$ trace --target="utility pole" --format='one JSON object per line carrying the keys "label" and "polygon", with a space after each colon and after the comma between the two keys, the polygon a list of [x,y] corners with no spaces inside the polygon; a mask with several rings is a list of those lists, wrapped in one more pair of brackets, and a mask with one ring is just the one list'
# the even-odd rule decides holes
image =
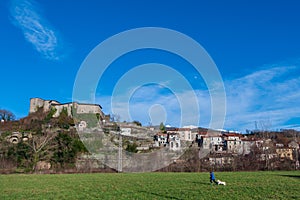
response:
{"label": "utility pole", "polygon": [[295,150],[296,152],[295,151],[296,156],[295,167],[296,171],[299,167],[299,157],[298,153],[299,149],[298,140],[297,139],[296,132],[294,129],[294,141],[295,141],[297,146]]}
{"label": "utility pole", "polygon": [[255,131],[258,131],[257,121],[255,121]]}
{"label": "utility pole", "polygon": [[119,142],[118,155],[118,172],[122,172],[122,137],[120,128],[118,127],[119,138]]}

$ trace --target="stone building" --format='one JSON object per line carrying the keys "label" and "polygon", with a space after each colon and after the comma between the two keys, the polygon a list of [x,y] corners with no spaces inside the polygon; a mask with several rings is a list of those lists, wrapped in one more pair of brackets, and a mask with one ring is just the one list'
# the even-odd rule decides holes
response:
{"label": "stone building", "polygon": [[30,108],[29,113],[33,113],[35,112],[40,108],[42,108],[44,112],[48,112],[53,108],[57,109],[53,116],[54,117],[58,117],[62,111],[63,109],[67,109],[68,115],[70,116],[72,115],[72,111],[77,113],[75,114],[87,114],[85,113],[100,114],[100,119],[104,119],[104,114],[102,111],[102,107],[98,104],[88,104],[73,102],[61,104],[60,102],[53,100],[46,100],[39,98],[31,98],[30,101]]}
{"label": "stone building", "polygon": [[289,148],[278,148],[277,147],[276,152],[280,159],[286,159],[293,160],[293,149]]}
{"label": "stone building", "polygon": [[187,141],[192,141],[196,139],[192,137],[192,132],[190,128],[167,128],[167,130],[166,130],[168,134],[177,134],[179,136],[180,140]]}
{"label": "stone building", "polygon": [[57,105],[61,104],[59,102],[52,100],[44,100],[40,98],[31,98],[30,101],[30,108],[29,113],[32,113],[36,112],[39,108],[43,108],[43,111],[46,112],[50,110],[51,108],[51,106]]}

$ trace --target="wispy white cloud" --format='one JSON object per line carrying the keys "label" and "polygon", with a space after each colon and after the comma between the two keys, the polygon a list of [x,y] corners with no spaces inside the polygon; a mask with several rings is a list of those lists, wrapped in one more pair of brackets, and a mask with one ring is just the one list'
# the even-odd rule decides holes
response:
{"label": "wispy white cloud", "polygon": [[[253,130],[255,127],[255,121],[259,129],[275,129],[292,127],[299,128],[300,124],[290,124],[289,120],[300,115],[300,108],[298,104],[300,96],[300,78],[295,76],[295,71],[299,70],[299,67],[291,66],[272,67],[256,71],[247,75],[231,80],[225,80],[224,83],[226,89],[227,103],[226,108],[225,129],[235,130],[244,132],[247,129]],[[140,120],[144,125],[151,121],[150,113],[153,116],[161,116],[162,121],[166,117],[166,123],[176,126],[180,125],[180,117],[182,116],[178,99],[171,93],[163,93],[160,87],[142,87],[132,97],[130,102],[118,102],[117,107],[114,107],[114,111],[120,115],[122,120]],[[193,91],[187,90],[176,94],[176,95],[182,97],[182,104],[187,105],[185,124],[181,125],[188,125],[192,124],[205,127],[209,127],[211,116],[211,99],[207,90],[195,90]],[[111,97],[99,97],[95,100],[101,104],[107,113],[112,113],[111,109]],[[130,115],[135,119],[126,119],[122,118],[127,113],[126,104],[130,104]],[[199,112],[200,116],[200,124],[195,124],[195,118]],[[196,105],[191,97],[194,92],[198,101]],[[154,105],[158,105],[164,109],[150,109]]]}
{"label": "wispy white cloud", "polygon": [[37,3],[32,0],[11,0],[10,10],[13,24],[17,27],[21,29],[23,33],[26,40],[33,45],[33,46],[41,55],[47,59],[52,60],[59,60],[62,56],[59,51],[61,47],[59,43],[58,33],[49,24],[46,19],[44,19]]}
{"label": "wispy white cloud", "polygon": [[[225,126],[244,131],[246,129],[254,129],[256,123],[259,129],[274,129],[283,128],[289,125],[285,122],[294,117],[299,116],[300,112],[300,107],[296,106],[299,100],[300,86],[300,78],[291,76],[298,68],[293,66],[291,67],[282,66],[280,67],[270,67],[272,68],[257,71],[245,76],[234,80],[225,81],[227,100],[227,114]],[[265,126],[267,121],[268,127]]]}

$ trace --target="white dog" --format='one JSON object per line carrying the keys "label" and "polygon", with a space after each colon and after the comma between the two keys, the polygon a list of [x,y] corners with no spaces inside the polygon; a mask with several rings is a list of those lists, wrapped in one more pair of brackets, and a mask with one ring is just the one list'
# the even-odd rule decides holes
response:
{"label": "white dog", "polygon": [[225,187],[226,183],[227,182],[223,182],[219,180],[217,180],[217,184],[220,185],[224,185]]}

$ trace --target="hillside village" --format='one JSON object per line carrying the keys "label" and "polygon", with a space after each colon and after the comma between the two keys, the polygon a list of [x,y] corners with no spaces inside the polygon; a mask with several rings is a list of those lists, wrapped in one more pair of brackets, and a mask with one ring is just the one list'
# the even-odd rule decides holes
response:
{"label": "hillside village", "polygon": [[[17,121],[2,121],[0,125],[1,142],[0,153],[1,162],[0,167],[1,172],[14,172],[19,169],[23,172],[45,172],[70,171],[74,172],[95,171],[118,171],[120,166],[115,157],[118,151],[122,150],[122,168],[129,170],[140,166],[129,161],[127,151],[136,155],[152,152],[156,152],[160,149],[166,149],[173,153],[171,164],[159,170],[162,171],[205,171],[213,168],[217,170],[260,170],[283,169],[299,169],[299,160],[300,132],[294,130],[266,131],[254,130],[247,134],[225,131],[221,131],[192,126],[184,127],[171,127],[163,125],[143,127],[138,121],[130,122],[119,122],[109,115],[104,114],[100,105],[94,104],[85,104],[74,102],[62,104],[54,100],[44,100],[40,98],[31,98],[30,102],[29,115]],[[98,153],[109,144],[116,153],[104,157]]]}

